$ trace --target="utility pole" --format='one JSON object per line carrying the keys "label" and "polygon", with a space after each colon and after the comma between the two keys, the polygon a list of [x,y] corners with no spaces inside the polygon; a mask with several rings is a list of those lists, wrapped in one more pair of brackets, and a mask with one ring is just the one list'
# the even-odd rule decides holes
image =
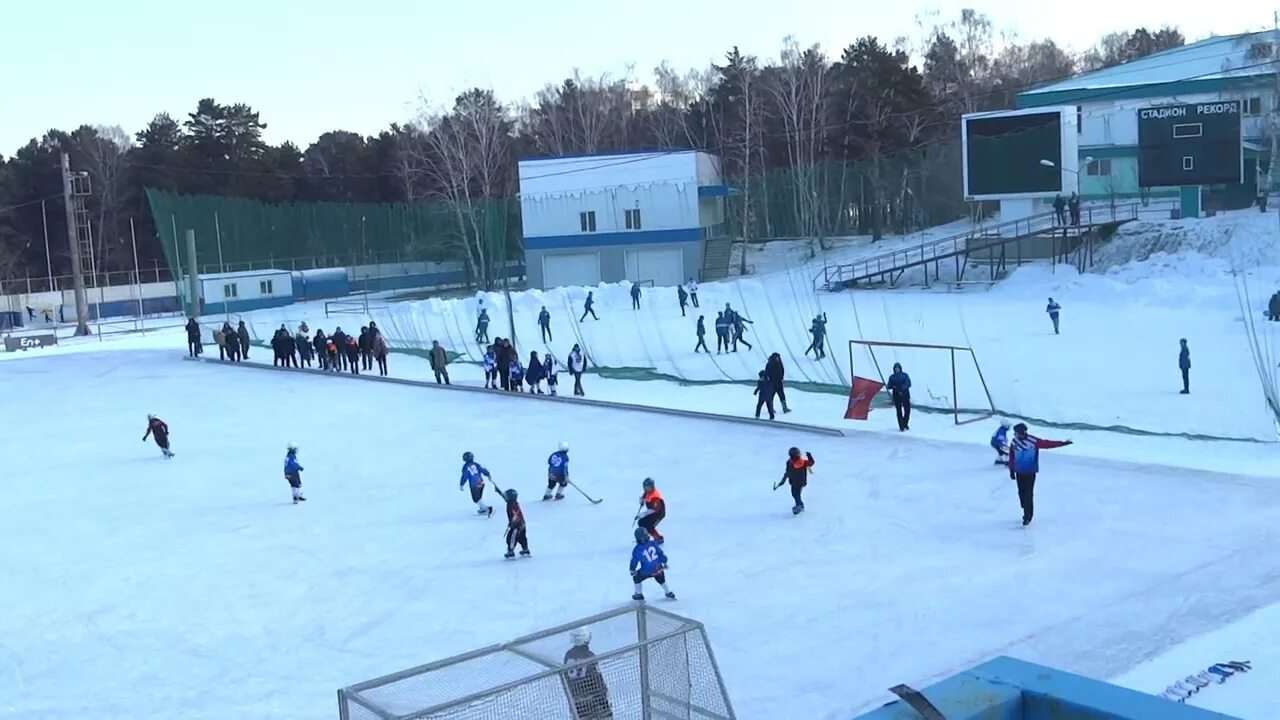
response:
{"label": "utility pole", "polygon": [[61,152],[61,170],[64,193],[64,199],[76,311],[76,336],[89,336],[87,299],[82,261],[83,252],[82,245],[88,244],[91,252],[91,239],[81,237],[82,231],[87,233],[88,228],[82,226],[87,218],[87,213],[84,208],[84,198],[90,194],[89,178],[87,173],[72,173],[68,153]]}

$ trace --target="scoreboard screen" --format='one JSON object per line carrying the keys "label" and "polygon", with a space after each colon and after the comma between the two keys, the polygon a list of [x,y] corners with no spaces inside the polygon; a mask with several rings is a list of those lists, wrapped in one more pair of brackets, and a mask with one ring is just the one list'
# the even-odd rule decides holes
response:
{"label": "scoreboard screen", "polygon": [[1242,105],[1239,99],[1191,104],[1151,107],[1138,110],[1138,140],[1139,148],[1138,179],[1140,187],[1152,187],[1239,184],[1243,182]]}
{"label": "scoreboard screen", "polygon": [[963,118],[963,134],[965,153],[965,199],[1051,196],[1063,192],[1063,114],[1058,108],[1044,110],[998,114],[980,113]]}

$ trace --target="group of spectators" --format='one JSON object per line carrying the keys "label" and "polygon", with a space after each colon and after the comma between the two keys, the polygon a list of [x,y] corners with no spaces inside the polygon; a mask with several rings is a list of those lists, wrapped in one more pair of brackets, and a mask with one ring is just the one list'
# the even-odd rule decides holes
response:
{"label": "group of spectators", "polygon": [[[574,344],[567,358],[567,367],[561,365],[559,359],[549,350],[541,359],[535,350],[530,353],[527,364],[521,362],[518,352],[510,340],[498,337],[486,350],[482,361],[485,375],[485,388],[512,392],[522,392],[527,387],[530,394],[549,394],[555,397],[558,393],[558,374],[563,369],[567,369],[574,378],[573,395],[586,396],[580,380],[587,367],[587,360],[578,344]],[[547,386],[547,391],[542,390],[544,381]],[[437,383],[441,379],[437,372]]]}

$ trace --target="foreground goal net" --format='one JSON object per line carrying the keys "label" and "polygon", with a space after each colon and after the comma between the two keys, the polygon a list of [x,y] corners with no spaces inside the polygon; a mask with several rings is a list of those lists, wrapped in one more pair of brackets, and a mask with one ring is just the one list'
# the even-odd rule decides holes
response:
{"label": "foreground goal net", "polygon": [[[995,416],[994,404],[974,351],[970,347],[869,340],[849,340],[849,355],[851,376],[886,384],[895,364],[900,364],[911,380],[911,402],[914,409],[951,413],[957,425],[978,421]],[[885,397],[879,405],[888,404],[888,393],[882,393]]]}
{"label": "foreground goal net", "polygon": [[[582,720],[734,720],[734,714],[702,623],[641,604],[625,607],[510,641],[338,690],[340,720],[506,720],[511,718]],[[585,630],[590,634],[589,650],[595,655],[576,661],[566,657],[575,633]]]}

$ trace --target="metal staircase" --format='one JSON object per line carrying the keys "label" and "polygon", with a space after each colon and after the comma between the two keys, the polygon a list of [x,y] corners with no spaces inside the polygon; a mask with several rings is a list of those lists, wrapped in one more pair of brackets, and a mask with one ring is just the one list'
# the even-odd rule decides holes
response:
{"label": "metal staircase", "polygon": [[[833,291],[878,283],[893,286],[907,270],[925,266],[927,283],[931,264],[935,280],[939,276],[942,261],[954,262],[956,281],[961,281],[970,264],[989,267],[992,280],[996,280],[1009,260],[1008,246],[1032,238],[1053,238],[1053,253],[1035,259],[1057,258],[1086,247],[1091,248],[1095,229],[1113,227],[1137,219],[1141,204],[1134,203],[1114,207],[1082,208],[1080,225],[1057,225],[1054,213],[1047,213],[991,225],[979,225],[965,232],[841,264],[827,265],[814,279],[815,289]],[[1015,246],[1015,261],[1019,263],[1032,257],[1023,258]]]}
{"label": "metal staircase", "polygon": [[733,243],[733,239],[728,237],[717,237],[704,240],[702,265],[699,280],[704,283],[729,277]]}

